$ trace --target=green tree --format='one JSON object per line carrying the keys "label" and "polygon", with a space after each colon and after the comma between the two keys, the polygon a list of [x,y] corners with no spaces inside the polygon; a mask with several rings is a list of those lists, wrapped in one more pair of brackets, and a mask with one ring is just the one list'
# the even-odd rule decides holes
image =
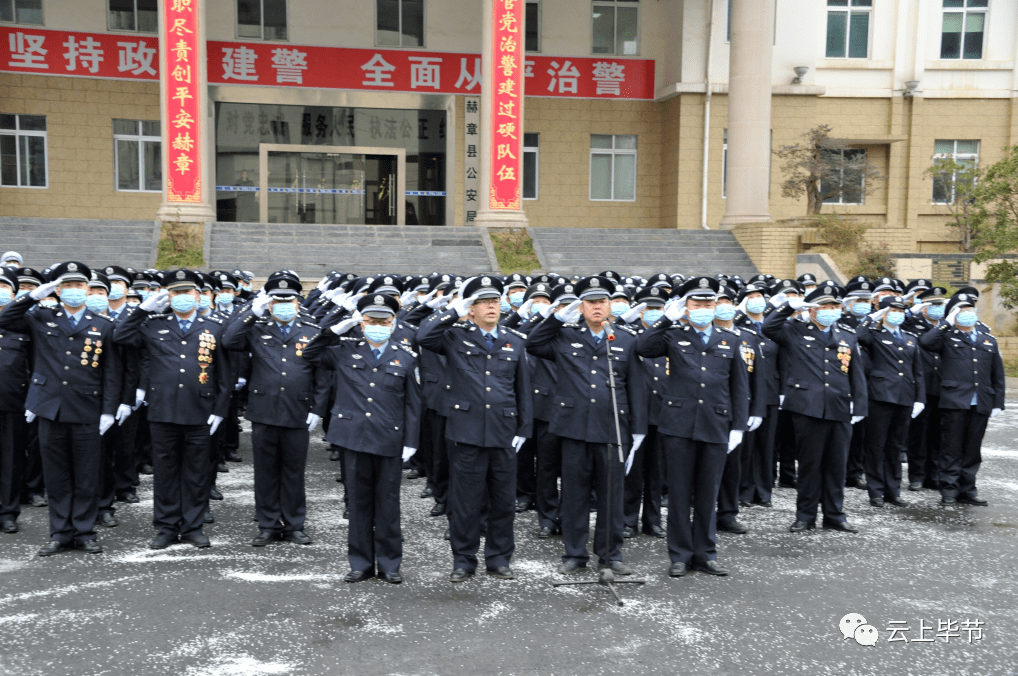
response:
{"label": "green tree", "polygon": [[972,218],[976,232],[976,246],[978,251],[973,259],[977,262],[995,261],[988,266],[986,277],[988,282],[1001,282],[1001,300],[1008,309],[1018,307],[1018,260],[1012,257],[1018,252],[1018,146],[1010,146],[1005,149],[1005,158],[987,168],[972,194],[975,210]]}
{"label": "green tree", "polygon": [[938,157],[926,172],[933,182],[933,202],[946,207],[950,214],[949,226],[957,228],[960,249],[965,252],[972,252],[976,245],[976,217],[977,207],[974,193],[980,181],[980,171],[974,163],[968,162],[957,163],[952,157]]}

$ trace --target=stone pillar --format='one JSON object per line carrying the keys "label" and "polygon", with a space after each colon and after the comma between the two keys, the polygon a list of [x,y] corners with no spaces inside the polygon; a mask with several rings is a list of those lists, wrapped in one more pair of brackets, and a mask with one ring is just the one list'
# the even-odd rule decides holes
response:
{"label": "stone pillar", "polygon": [[527,227],[528,220],[522,209],[522,147],[524,115],[523,97],[524,69],[524,2],[520,0],[483,0],[481,122],[479,207],[475,222],[479,226]]}
{"label": "stone pillar", "polygon": [[728,143],[726,212],[719,227],[729,230],[740,223],[769,222],[769,187],[771,156],[770,138],[771,122],[772,57],[774,34],[774,0],[732,0],[730,67],[728,105]]}
{"label": "stone pillar", "polygon": [[163,186],[163,200],[156,217],[162,221],[179,221],[183,223],[208,223],[215,220],[210,152],[212,136],[207,114],[207,67],[205,25],[205,4],[210,0],[159,0],[160,77]]}

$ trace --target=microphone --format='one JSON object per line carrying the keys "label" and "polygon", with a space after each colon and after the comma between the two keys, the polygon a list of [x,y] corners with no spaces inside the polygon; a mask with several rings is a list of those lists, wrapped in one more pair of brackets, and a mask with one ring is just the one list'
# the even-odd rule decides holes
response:
{"label": "microphone", "polygon": [[607,340],[610,342],[615,340],[615,335],[611,324],[608,320],[604,320],[601,325],[606,333]]}

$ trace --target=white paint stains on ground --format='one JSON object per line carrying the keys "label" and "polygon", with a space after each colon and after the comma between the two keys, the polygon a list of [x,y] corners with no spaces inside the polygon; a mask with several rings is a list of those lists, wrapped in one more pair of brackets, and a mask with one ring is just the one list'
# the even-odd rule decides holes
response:
{"label": "white paint stains on ground", "polygon": [[479,624],[487,624],[501,615],[512,612],[511,606],[499,601],[497,601],[488,605],[488,606],[479,616],[477,620]]}
{"label": "white paint stains on ground", "polygon": [[343,579],[343,575],[333,574],[302,574],[276,575],[252,572],[240,571],[230,570],[232,571],[225,571],[221,574],[227,578],[231,578],[247,582],[278,582],[311,581],[321,582],[326,581],[338,581]]}
{"label": "white paint stains on ground", "polygon": [[190,668],[185,672],[187,676],[253,676],[291,674],[295,668],[294,663],[276,662],[261,662],[251,656],[216,658],[213,665]]}

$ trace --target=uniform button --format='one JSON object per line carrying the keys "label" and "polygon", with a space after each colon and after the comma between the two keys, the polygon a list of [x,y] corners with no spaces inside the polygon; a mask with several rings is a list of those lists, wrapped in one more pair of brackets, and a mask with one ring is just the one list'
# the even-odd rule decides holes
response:
{"label": "uniform button", "polygon": [[594,356],[593,359],[594,360],[596,361],[598,358],[597,356]]}
{"label": "uniform button", "polygon": [[701,367],[702,372],[703,371],[706,371],[706,367]]}
{"label": "uniform button", "polygon": [[485,375],[490,375],[490,371],[485,371]]}
{"label": "uniform button", "polygon": [[698,400],[698,404],[703,404],[703,400]]}
{"label": "uniform button", "polygon": [[705,356],[708,354],[705,352],[700,353],[703,355],[701,356]]}
{"label": "uniform button", "polygon": [[655,381],[658,381],[659,379],[656,375],[654,378]]}
{"label": "uniform button", "polygon": [[486,409],[490,409],[491,408],[490,404],[486,404],[485,407]]}
{"label": "uniform button", "polygon": [[369,383],[370,388],[371,387],[373,387],[376,385],[373,383]]}
{"label": "uniform button", "polygon": [[282,345],[283,348],[287,348],[287,345],[285,344]]}
{"label": "uniform button", "polygon": [[377,368],[373,368],[372,370],[373,372],[377,372],[378,369]]}
{"label": "uniform button", "polygon": [[69,337],[69,340],[73,341],[74,339],[73,335],[72,337]]}
{"label": "uniform button", "polygon": [[71,355],[71,352],[69,351],[66,352],[67,355]]}
{"label": "uniform button", "polygon": [[594,389],[596,388],[596,384],[591,384],[591,388]]}
{"label": "uniform button", "polygon": [[903,376],[904,374],[900,372],[899,371],[899,376]]}
{"label": "uniform button", "polygon": [[825,387],[829,387],[829,383],[825,383]]}
{"label": "uniform button", "polygon": [[974,386],[978,387],[979,385],[979,383],[974,383]]}
{"label": "uniform button", "polygon": [[66,385],[68,384],[67,381],[63,381],[62,384],[63,385],[67,386]]}
{"label": "uniform button", "polygon": [[591,399],[591,401],[590,399],[591,403],[596,403],[596,399]]}
{"label": "uniform button", "polygon": [[186,358],[186,355],[182,355],[184,354],[180,355],[180,358]]}
{"label": "uniform button", "polygon": [[829,371],[825,371],[825,373],[824,371],[825,375],[829,375]]}
{"label": "uniform button", "polygon": [[491,388],[489,387],[485,387],[486,391],[490,392],[491,390]]}
{"label": "uniform button", "polygon": [[539,394],[539,390],[535,389],[534,392],[535,394]]}
{"label": "uniform button", "polygon": [[458,405],[454,405],[454,409],[458,409],[461,407]]}
{"label": "uniform button", "polygon": [[903,360],[899,360],[899,363],[902,364],[903,362]]}
{"label": "uniform button", "polygon": [[182,346],[187,344],[187,341],[181,341]]}
{"label": "uniform button", "polygon": [[596,374],[597,373],[596,370],[592,370],[591,372],[592,374]]}
{"label": "uniform button", "polygon": [[287,374],[284,372],[281,373],[282,376],[286,376]]}
{"label": "uniform button", "polygon": [[705,387],[706,385],[705,383],[701,383],[701,387]]}
{"label": "uniform button", "polygon": [[64,371],[69,370],[70,367],[68,366],[64,366]]}
{"label": "uniform button", "polygon": [[656,394],[659,393],[655,390],[651,392],[654,394]]}
{"label": "uniform button", "polygon": [[801,386],[798,384],[796,384],[795,387],[798,388]]}
{"label": "uniform button", "polygon": [[367,398],[367,402],[372,403],[373,401],[373,399],[371,398]]}
{"label": "uniform button", "polygon": [[280,387],[280,391],[285,391],[285,387]]}
{"label": "uniform button", "polygon": [[824,363],[829,363],[829,361],[830,360],[826,359],[825,358]]}
{"label": "uniform button", "polygon": [[179,388],[183,388],[184,386],[183,384],[179,384],[178,386]]}
{"label": "uniform button", "polygon": [[[978,358],[973,358],[974,363],[975,362],[978,362]],[[70,352],[67,353],[70,354]]]}
{"label": "uniform button", "polygon": [[371,413],[369,412],[367,412],[365,413],[366,417],[371,417]]}
{"label": "uniform button", "polygon": [[487,359],[489,359],[489,361],[492,357],[491,355],[487,355]]}
{"label": "uniform button", "polygon": [[180,369],[181,374],[186,372],[186,369]]}
{"label": "uniform button", "polygon": [[280,361],[285,362],[287,361],[286,358],[281,358],[283,359]]}
{"label": "uniform button", "polygon": [[[560,402],[560,407],[564,407],[565,405],[564,403]],[[458,406],[457,407],[458,409]]]}

